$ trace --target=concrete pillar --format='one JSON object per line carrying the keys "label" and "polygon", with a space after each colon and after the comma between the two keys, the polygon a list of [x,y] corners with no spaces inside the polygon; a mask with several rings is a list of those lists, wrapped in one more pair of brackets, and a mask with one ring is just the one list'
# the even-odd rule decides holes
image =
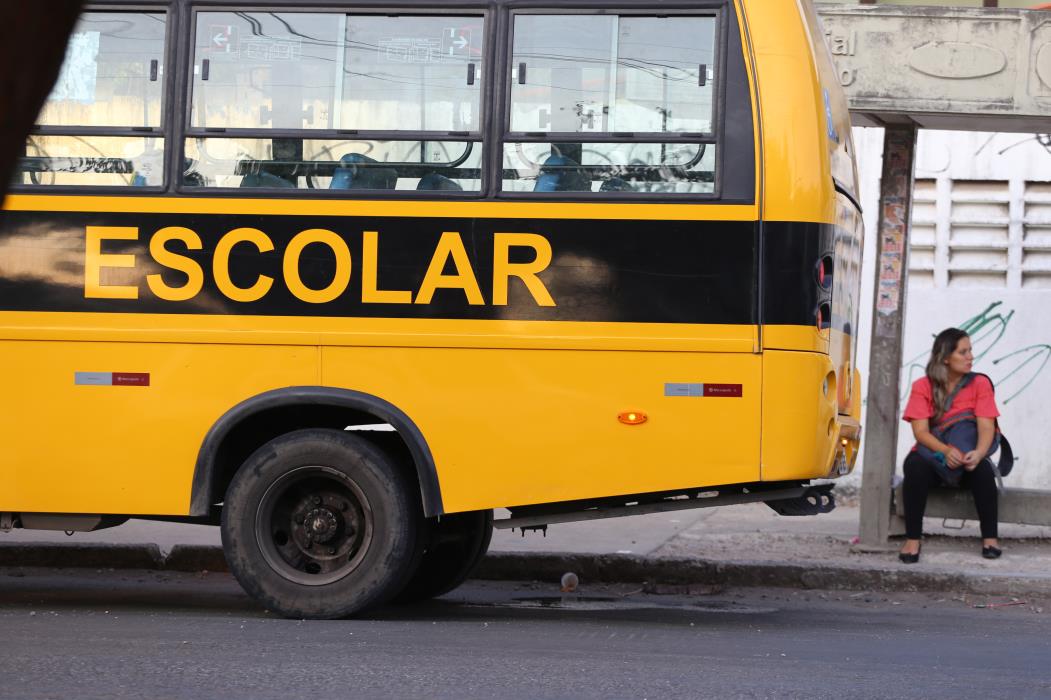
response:
{"label": "concrete pillar", "polygon": [[917,127],[911,123],[907,125],[888,125],[885,130],[878,231],[876,289],[874,305],[866,422],[864,434],[864,466],[861,492],[860,539],[862,547],[885,548],[890,532],[892,480],[896,466],[898,429],[900,422],[899,390],[908,265],[909,231],[911,216]]}

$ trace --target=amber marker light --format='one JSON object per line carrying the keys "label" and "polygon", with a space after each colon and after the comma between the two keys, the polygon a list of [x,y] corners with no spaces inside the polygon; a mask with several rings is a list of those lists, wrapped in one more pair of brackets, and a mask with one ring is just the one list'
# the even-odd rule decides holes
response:
{"label": "amber marker light", "polygon": [[627,411],[619,414],[618,419],[621,422],[627,425],[638,425],[646,422],[648,418],[645,413],[634,411]]}

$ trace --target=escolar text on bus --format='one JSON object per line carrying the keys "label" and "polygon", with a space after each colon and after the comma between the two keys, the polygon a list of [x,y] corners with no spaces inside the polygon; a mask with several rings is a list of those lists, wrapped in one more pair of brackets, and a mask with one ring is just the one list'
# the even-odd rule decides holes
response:
{"label": "escolar text on bus", "polygon": [[[492,298],[486,301],[459,231],[442,232],[418,289],[381,289],[378,280],[380,231],[363,231],[361,251],[361,302],[380,304],[430,304],[437,289],[461,289],[470,305],[507,305],[509,280],[514,276],[523,282],[538,306],[556,306],[554,299],[538,275],[549,266],[553,257],[550,241],[536,233],[498,232],[493,235]],[[250,286],[237,286],[230,275],[231,252],[238,244],[254,250],[260,255],[276,255],[274,241],[263,230],[247,227],[233,228],[220,238],[213,251],[211,269],[207,271],[201,263],[168,247],[176,241],[187,250],[203,250],[202,238],[189,227],[170,226],[159,229],[149,239],[149,256],[156,265],[181,272],[186,278],[184,285],[170,286],[157,271],[145,275],[147,286],[154,296],[167,301],[189,301],[204,289],[205,275],[210,271],[216,286],[225,297],[238,302],[253,302],[265,298],[276,282],[272,276],[259,274]],[[283,283],[296,298],[306,303],[323,304],[339,299],[350,286],[355,258],[343,237],[329,229],[309,228],[294,235],[281,255]],[[102,253],[105,241],[140,241],[140,228],[119,226],[87,226],[85,236],[84,297],[91,299],[139,299],[140,289],[135,285],[102,283],[103,271],[110,268],[139,268],[141,259],[135,253]],[[334,275],[327,285],[321,288],[307,287],[300,274],[300,257],[310,245],[326,246],[335,259]],[[531,248],[536,254],[531,262],[510,262],[512,248]]]}

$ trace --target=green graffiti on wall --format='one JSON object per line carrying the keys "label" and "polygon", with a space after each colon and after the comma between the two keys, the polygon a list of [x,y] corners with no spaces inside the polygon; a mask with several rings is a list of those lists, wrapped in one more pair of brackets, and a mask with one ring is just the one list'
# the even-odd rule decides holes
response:
{"label": "green graffiti on wall", "polygon": [[[1035,344],[1017,349],[998,347],[1015,315],[1015,310],[1010,310],[1005,313],[1000,308],[1004,302],[996,300],[979,313],[956,326],[971,335],[975,361],[975,369],[987,373],[996,386],[999,402],[1005,405],[1029,389],[1040,376],[1051,358],[1051,344]],[[913,382],[924,374],[930,351],[928,349],[903,363],[903,373],[902,400],[906,399]]]}

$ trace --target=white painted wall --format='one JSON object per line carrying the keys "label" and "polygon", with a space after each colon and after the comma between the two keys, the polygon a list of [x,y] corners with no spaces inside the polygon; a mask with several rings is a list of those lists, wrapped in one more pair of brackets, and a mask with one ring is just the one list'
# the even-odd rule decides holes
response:
{"label": "white painted wall", "polygon": [[[1051,394],[1051,154],[1033,135],[922,131],[919,138],[916,169],[917,186],[910,253],[910,282],[907,294],[902,389],[903,404],[911,381],[922,374],[934,335],[944,328],[970,326],[978,358],[974,368],[990,375],[996,385],[1002,428],[1021,458],[1007,483],[1012,486],[1051,489],[1051,444],[1045,438],[1051,431],[1051,410],[1043,404]],[[867,389],[877,217],[883,134],[881,129],[855,129],[866,230],[858,363]],[[902,422],[899,434],[899,464],[912,443],[909,426]],[[849,480],[860,483],[860,467]]]}

